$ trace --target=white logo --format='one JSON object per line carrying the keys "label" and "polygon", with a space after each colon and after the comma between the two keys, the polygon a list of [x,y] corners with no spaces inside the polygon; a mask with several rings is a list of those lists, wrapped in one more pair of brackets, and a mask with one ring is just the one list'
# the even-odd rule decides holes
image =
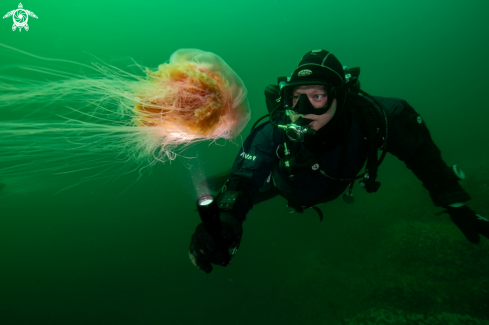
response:
{"label": "white logo", "polygon": [[315,163],[317,164],[315,164],[311,167],[313,171],[314,170],[315,171],[319,169],[319,164]]}
{"label": "white logo", "polygon": [[298,72],[298,76],[307,76],[312,74],[312,71],[307,69],[303,70],[302,70]]}
{"label": "white logo", "polygon": [[256,156],[253,156],[249,154],[247,154],[244,152],[243,152],[239,155],[248,160],[250,160],[254,161],[256,158]]}
{"label": "white logo", "polygon": [[38,19],[38,18],[33,12],[26,10],[23,9],[23,5],[19,2],[18,9],[10,11],[5,16],[4,14],[3,19],[13,16],[13,21],[14,23],[12,27],[12,31],[14,31],[18,28],[19,28],[19,32],[24,28],[27,32],[29,29],[29,27],[27,23],[28,21],[28,16]]}

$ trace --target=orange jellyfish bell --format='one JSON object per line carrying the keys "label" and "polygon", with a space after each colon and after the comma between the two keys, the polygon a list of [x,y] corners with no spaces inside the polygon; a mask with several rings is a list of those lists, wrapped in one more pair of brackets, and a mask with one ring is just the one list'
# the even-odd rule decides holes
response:
{"label": "orange jellyfish bell", "polygon": [[246,97],[247,93],[245,86],[236,73],[216,54],[195,49],[180,49],[172,54],[169,63],[161,64],[156,71],[147,70],[146,82],[142,83],[135,91],[138,100],[135,106],[135,121],[136,125],[156,128],[163,145],[176,145],[194,140],[216,139],[220,138],[231,139],[237,136],[243,129],[250,118],[250,114]]}

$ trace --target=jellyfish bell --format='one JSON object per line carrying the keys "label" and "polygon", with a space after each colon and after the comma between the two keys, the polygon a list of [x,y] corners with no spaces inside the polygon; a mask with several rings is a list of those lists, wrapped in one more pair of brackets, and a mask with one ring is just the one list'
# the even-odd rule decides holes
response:
{"label": "jellyfish bell", "polygon": [[168,141],[184,142],[188,139],[216,139],[220,138],[231,139],[241,132],[250,118],[246,96],[246,89],[242,81],[232,69],[218,56],[212,53],[194,49],[181,49],[172,54],[170,62],[160,65],[156,71],[147,70],[147,81],[136,90],[139,100],[135,107],[136,111],[136,124],[141,126],[158,127],[162,128],[161,132],[165,133]]}
{"label": "jellyfish bell", "polygon": [[[162,162],[170,161],[181,155],[188,145],[199,141],[234,138],[243,130],[250,118],[246,87],[236,73],[216,54],[195,49],[180,49],[172,54],[169,61],[152,70],[138,65],[135,73],[97,60],[90,65],[63,60],[43,58],[0,44],[0,48],[35,59],[37,66],[16,65],[18,73],[5,73],[13,66],[0,66],[0,141],[2,148],[0,159],[0,175],[11,183],[39,174],[56,175],[83,173],[82,181],[99,178],[111,178],[137,171],[141,173]],[[72,64],[83,69],[84,73],[73,73],[64,69],[53,69],[48,63]]]}

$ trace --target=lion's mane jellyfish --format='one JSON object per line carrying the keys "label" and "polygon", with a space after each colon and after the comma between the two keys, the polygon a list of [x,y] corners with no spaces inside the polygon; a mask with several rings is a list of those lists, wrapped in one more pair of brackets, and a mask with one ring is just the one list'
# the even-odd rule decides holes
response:
{"label": "lion's mane jellyfish", "polygon": [[222,59],[213,53],[192,49],[185,49],[175,52],[171,57],[169,63],[162,64],[156,71],[147,71],[147,80],[135,91],[139,99],[136,104],[135,123],[140,126],[157,127],[164,138],[163,142],[174,143],[185,143],[193,139],[203,139],[234,138],[243,128],[249,119],[249,114],[245,87],[239,78]]}
{"label": "lion's mane jellyfish", "polygon": [[[78,172],[92,171],[92,177],[105,177],[143,170],[157,163],[175,159],[188,144],[204,140],[233,139],[242,131],[250,117],[246,88],[236,73],[216,54],[195,49],[180,49],[172,54],[169,61],[154,69],[145,68],[133,62],[130,68],[124,69],[97,59],[89,65],[63,60],[44,58],[0,44],[0,56],[9,51],[28,58],[36,64],[13,64],[0,66],[0,143],[2,147],[0,157],[0,176],[6,180],[41,173],[53,175]],[[71,72],[67,67],[76,67]]]}

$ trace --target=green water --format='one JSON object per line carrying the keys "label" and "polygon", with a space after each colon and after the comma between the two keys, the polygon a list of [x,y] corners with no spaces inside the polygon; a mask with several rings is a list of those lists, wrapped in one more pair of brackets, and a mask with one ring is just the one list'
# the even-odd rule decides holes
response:
{"label": "green water", "polygon": [[[17,184],[6,184],[0,196],[0,324],[368,324],[485,324],[489,324],[489,240],[484,238],[479,245],[470,244],[445,215],[434,215],[441,210],[434,207],[422,185],[395,157],[388,157],[378,173],[382,186],[378,193],[368,194],[356,189],[356,203],[348,206],[340,200],[321,206],[326,218],[321,224],[312,210],[302,215],[286,214],[284,200],[279,198],[257,205],[249,214],[240,251],[228,268],[217,268],[207,277],[191,266],[187,256],[190,237],[199,221],[194,206],[196,196],[195,183],[230,167],[240,147],[235,145],[219,146],[202,143],[188,150],[193,160],[181,159],[155,169],[154,173],[135,182],[137,175],[126,175],[114,181],[91,181],[53,195],[76,178],[25,178],[32,190],[8,194]],[[454,1],[301,1],[289,0],[233,2],[227,1],[157,1],[151,2],[105,1],[48,2],[35,0],[22,3],[25,9],[32,11],[40,18],[29,18],[30,31],[11,31],[12,18],[0,20],[0,42],[42,56],[90,63],[87,53],[114,58],[131,57],[144,66],[154,67],[167,60],[177,48],[193,47],[217,53],[238,73],[248,87],[252,118],[242,135],[246,136],[252,123],[266,112],[262,90],[277,77],[290,74],[303,54],[319,47],[333,52],[344,65],[362,67],[362,88],[374,95],[403,98],[422,114],[447,163],[462,165],[469,177],[463,184],[472,196],[471,207],[485,216],[489,215],[489,169],[487,91],[489,84],[489,24],[487,18],[489,2],[482,0]],[[1,1],[0,15],[17,8],[17,2]],[[16,62],[16,56],[0,56],[0,65]],[[6,119],[10,112],[0,111],[0,119]]]}

